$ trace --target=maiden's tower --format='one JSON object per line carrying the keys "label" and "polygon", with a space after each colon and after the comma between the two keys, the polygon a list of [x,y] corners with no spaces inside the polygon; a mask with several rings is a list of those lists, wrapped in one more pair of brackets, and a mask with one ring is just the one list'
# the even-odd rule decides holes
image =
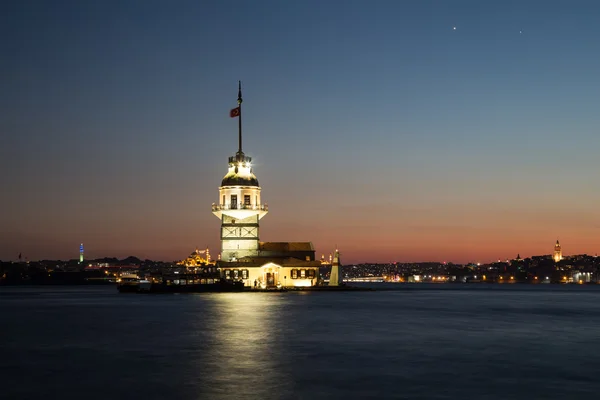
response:
{"label": "maiden's tower", "polygon": [[242,101],[241,84],[239,82],[237,107],[230,111],[230,117],[238,119],[238,151],[228,159],[228,170],[219,187],[219,202],[212,205],[213,214],[221,220],[221,256],[217,264],[221,271],[222,277],[229,280],[242,280],[246,286],[252,287],[269,288],[303,286],[313,286],[318,285],[320,261],[315,260],[315,251],[311,242],[261,242],[259,236],[261,219],[269,212],[267,205],[261,198],[261,188],[253,170],[252,161],[242,150]]}

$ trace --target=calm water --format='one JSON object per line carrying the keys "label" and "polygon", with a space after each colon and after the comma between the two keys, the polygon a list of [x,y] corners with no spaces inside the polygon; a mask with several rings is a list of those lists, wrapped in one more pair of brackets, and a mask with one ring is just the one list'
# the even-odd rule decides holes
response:
{"label": "calm water", "polygon": [[456,399],[597,399],[600,395],[600,288],[587,286],[449,285],[442,286],[408,285],[393,291],[350,293],[262,293],[182,295],[153,295],[118,294],[113,287],[0,288],[0,397],[11,399],[59,398],[64,399],[344,399],[361,398]]}

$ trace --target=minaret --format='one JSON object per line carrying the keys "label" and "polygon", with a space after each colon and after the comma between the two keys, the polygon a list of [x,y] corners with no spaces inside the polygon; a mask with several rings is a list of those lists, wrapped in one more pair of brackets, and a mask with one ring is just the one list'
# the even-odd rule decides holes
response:
{"label": "minaret", "polygon": [[553,258],[555,262],[558,262],[562,260],[562,253],[561,246],[558,239],[557,239],[554,249]]}
{"label": "minaret", "polygon": [[341,268],[339,259],[340,259],[338,250],[336,249],[332,264],[329,283],[329,286],[338,286],[342,283],[341,272]]}
{"label": "minaret", "polygon": [[239,82],[238,93],[238,106],[230,111],[230,117],[238,119],[238,150],[234,156],[228,158],[228,172],[224,177],[219,188],[219,203],[212,206],[212,211],[221,221],[221,260],[226,262],[239,260],[244,257],[250,257],[258,255],[259,243],[259,221],[268,211],[266,204],[261,203],[261,189],[252,168],[251,159],[242,152],[242,140],[241,107],[242,103],[241,82]]}
{"label": "minaret", "polygon": [[84,259],[84,247],[83,243],[80,244],[79,255],[79,262],[82,263],[83,263]]}

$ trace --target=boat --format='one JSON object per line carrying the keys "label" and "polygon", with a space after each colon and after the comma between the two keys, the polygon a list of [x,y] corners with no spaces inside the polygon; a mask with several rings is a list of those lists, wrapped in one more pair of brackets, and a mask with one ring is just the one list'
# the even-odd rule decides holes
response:
{"label": "boat", "polygon": [[244,285],[243,281],[238,281],[221,278],[219,273],[216,268],[209,269],[202,269],[198,272],[184,272],[180,271],[164,272],[147,276],[142,279],[137,278],[133,280],[129,278],[126,282],[122,278],[117,287],[119,292],[154,293],[194,293],[217,292],[240,292],[244,290]]}
{"label": "boat", "polygon": [[174,276],[163,276],[162,280],[146,281],[150,284],[141,284],[139,292],[142,293],[192,293],[215,292],[239,292],[244,290],[244,283],[240,281],[227,280],[219,277],[213,278],[208,278],[199,274],[182,274]]}
{"label": "boat", "polygon": [[117,281],[117,290],[122,293],[126,293],[139,292],[140,280],[138,276],[133,274],[123,274]]}

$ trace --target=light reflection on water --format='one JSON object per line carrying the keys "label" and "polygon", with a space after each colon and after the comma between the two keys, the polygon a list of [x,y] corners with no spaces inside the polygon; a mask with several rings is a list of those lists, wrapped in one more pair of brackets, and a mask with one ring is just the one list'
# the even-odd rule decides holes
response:
{"label": "light reflection on water", "polygon": [[200,313],[194,321],[196,329],[205,333],[196,339],[215,343],[209,346],[198,344],[205,352],[194,360],[194,367],[204,372],[201,378],[202,383],[201,398],[268,398],[275,393],[286,397],[292,394],[289,388],[290,382],[286,380],[281,344],[286,335],[286,326],[280,317],[280,309],[287,299],[281,294],[243,294],[232,293],[209,297],[213,311],[208,318]]}
{"label": "light reflection on water", "polygon": [[365,293],[246,293],[154,296],[120,295],[110,288],[0,288],[0,313],[3,323],[0,332],[0,374],[4,379],[2,398],[118,399],[308,399],[355,398],[466,399],[595,398],[600,356],[595,350],[600,328],[600,289],[595,287],[554,287],[550,290],[526,286],[480,290],[481,286],[431,288],[426,286],[397,286],[405,290]]}

